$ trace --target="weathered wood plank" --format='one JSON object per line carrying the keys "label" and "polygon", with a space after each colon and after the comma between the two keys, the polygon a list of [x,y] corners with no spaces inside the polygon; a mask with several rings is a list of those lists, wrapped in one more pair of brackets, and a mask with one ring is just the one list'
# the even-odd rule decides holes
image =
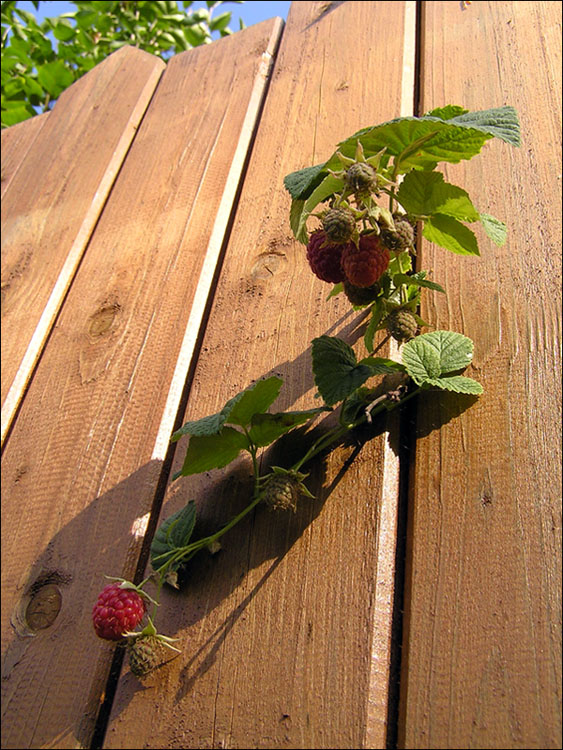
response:
{"label": "weathered wood plank", "polygon": [[[104,747],[156,746],[185,748],[238,747],[384,747],[392,564],[381,518],[394,524],[393,514],[383,502],[385,481],[396,504],[396,461],[383,434],[355,454],[353,445],[341,447],[322,465],[312,466],[309,482],[318,499],[305,501],[294,516],[273,515],[262,509],[229,533],[219,556],[195,558],[189,572],[189,583],[182,593],[165,592],[157,624],[161,631],[180,638],[183,654],[147,679],[145,691],[127,670],[121,678]],[[400,115],[403,65],[404,3],[357,2],[326,4],[317,2],[292,4],[189,397],[186,420],[217,412],[230,397],[259,377],[279,372],[286,382],[275,409],[315,406],[309,343],[316,335],[339,332],[351,342],[360,339],[360,318],[341,297],[325,302],[328,287],[310,274],[303,247],[293,240],[288,223],[289,197],[282,186],[285,173],[325,159],[339,141],[359,128]],[[167,516],[193,498],[199,509],[198,533],[219,527],[247,504],[249,465],[242,459],[225,470],[180,480],[169,487],[162,515]],[[284,452],[264,456],[264,462],[288,464],[300,445],[298,436],[286,440]],[[181,465],[186,444],[181,442],[173,470]]]}
{"label": "weathered wood plank", "polygon": [[461,258],[424,245],[421,266],[433,268],[435,280],[447,287],[447,300],[429,297],[422,315],[438,327],[461,331],[475,341],[474,375],[486,390],[473,407],[451,421],[460,397],[423,401],[418,412],[416,458],[413,466],[407,591],[405,609],[400,747],[414,748],[555,748],[561,746],[561,530],[560,433],[561,375],[560,346],[561,180],[556,173],[561,161],[561,4],[546,2],[474,2],[462,13],[458,3],[425,2],[423,77],[423,111],[452,102],[474,110],[508,103],[518,108],[524,142],[519,150],[493,140],[474,161],[446,170],[449,180],[466,188],[477,207],[508,222],[508,243],[499,249],[480,234],[482,258]]}
{"label": "weathered wood plank", "polygon": [[[161,444],[169,442],[174,398],[166,400],[185,378],[190,356],[183,334],[197,327],[204,309],[197,298],[205,298],[251,139],[282,22],[273,20],[221,41],[177,56],[169,63],[114,186],[51,335],[7,443],[3,455],[2,552],[2,639],[6,651],[3,668],[3,741],[6,747],[89,747],[113,652],[112,647],[94,637],[90,612],[106,575],[133,576],[162,465]],[[53,625],[29,638],[29,625],[23,618],[25,603],[38,583],[54,582],[62,594],[62,608]]]}
{"label": "weathered wood plank", "polygon": [[1,438],[3,442],[39,356],[85,249],[94,226],[164,67],[163,61],[134,48],[122,48],[63,93],[31,145],[7,189],[2,201],[2,323],[4,333],[1,346],[2,366],[1,386],[2,416]]}
{"label": "weathered wood plank", "polygon": [[49,113],[47,112],[7,128],[1,130],[1,196],[3,197],[14,175],[24,159],[29,148],[48,118]]}

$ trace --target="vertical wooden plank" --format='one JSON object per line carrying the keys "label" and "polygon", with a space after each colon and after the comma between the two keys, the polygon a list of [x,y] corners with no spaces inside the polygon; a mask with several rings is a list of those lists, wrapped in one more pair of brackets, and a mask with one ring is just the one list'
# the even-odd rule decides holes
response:
{"label": "vertical wooden plank", "polygon": [[15,173],[22,163],[29,148],[48,118],[49,112],[31,118],[1,131],[1,196],[3,197]]}
{"label": "vertical wooden plank", "polygon": [[555,748],[561,746],[561,480],[560,470],[561,338],[561,180],[556,171],[561,162],[561,4],[546,2],[474,2],[463,12],[458,3],[425,2],[422,111],[453,102],[474,110],[505,104],[516,106],[521,119],[523,144],[519,150],[492,140],[473,161],[446,169],[448,180],[467,189],[477,207],[506,221],[509,228],[508,243],[499,249],[480,234],[482,258],[461,258],[425,245],[420,262],[447,291],[447,300],[429,297],[422,315],[438,327],[460,331],[475,340],[473,375],[486,391],[470,409],[456,417],[459,397],[427,399],[419,405],[415,462],[413,466],[407,591],[405,609],[400,747],[415,748]]}
{"label": "vertical wooden plank", "polygon": [[[133,577],[163,462],[158,448],[164,430],[172,431],[168,395],[181,375],[177,359],[190,366],[183,339],[187,327],[198,325],[191,308],[209,285],[210,264],[215,263],[253,131],[282,23],[278,18],[221,41],[180,55],[170,61],[117,179],[38,366],[3,454],[2,553],[2,639],[6,651],[3,666],[3,739],[7,747],[89,747],[114,647],[94,637],[90,612],[107,574]],[[51,628],[31,631],[26,605],[37,589],[55,596],[57,586],[63,605]]]}
{"label": "vertical wooden plank", "polygon": [[2,202],[2,321],[4,333],[1,346],[2,365],[1,388],[2,412],[1,438],[3,442],[35,365],[85,249],[90,235],[164,67],[162,60],[134,48],[124,48],[115,53],[63,93],[27,152],[26,157],[11,181]]}
{"label": "vertical wooden plank", "polygon": [[[396,445],[387,439],[384,450],[383,480],[377,536],[377,573],[374,596],[372,656],[365,740],[365,748],[376,748],[389,747],[396,735],[396,727],[388,728],[389,721],[396,723],[397,679],[396,667],[390,663],[395,658],[392,646],[395,597],[397,543],[400,482],[400,461]],[[414,99],[416,68],[416,2],[404,2],[403,64],[402,69],[400,116],[414,115]],[[388,426],[390,434],[398,435],[400,429],[399,414],[389,417]],[[388,345],[388,356],[400,362],[399,346],[392,338]],[[392,711],[388,704],[392,701]],[[393,679],[395,683],[390,689]]]}
{"label": "vertical wooden plank", "polygon": [[[159,630],[181,639],[182,655],[147,678],[146,689],[126,670],[119,686],[104,747],[142,747],[149,737],[153,746],[187,748],[236,747],[384,747],[386,699],[369,691],[387,686],[373,671],[386,672],[387,642],[377,631],[389,623],[373,621],[376,611],[385,612],[385,595],[378,595],[378,585],[393,591],[377,546],[383,540],[382,503],[387,440],[396,451],[395,440],[384,433],[357,452],[352,444],[340,447],[322,464],[307,467],[316,501],[305,500],[295,515],[280,516],[261,509],[229,533],[219,556],[194,558],[183,592],[165,591],[158,617]],[[191,389],[185,419],[194,419],[216,412],[234,394],[262,375],[280,374],[286,382],[274,409],[311,407],[314,403],[309,341],[318,334],[339,334],[360,347],[362,317],[339,297],[326,302],[328,287],[311,275],[303,247],[293,240],[288,221],[290,200],[282,184],[286,173],[323,160],[334,150],[336,143],[360,128],[400,115],[405,4],[371,2],[327,3],[292,3]],[[199,512],[198,533],[218,528],[246,505],[249,498],[249,465],[243,458],[225,470],[183,479],[169,486],[163,515],[167,516],[195,498]],[[289,465],[301,442],[294,435],[279,453],[267,452],[262,462]],[[186,445],[182,442],[173,469],[179,469]],[[386,478],[393,485],[392,468]]]}

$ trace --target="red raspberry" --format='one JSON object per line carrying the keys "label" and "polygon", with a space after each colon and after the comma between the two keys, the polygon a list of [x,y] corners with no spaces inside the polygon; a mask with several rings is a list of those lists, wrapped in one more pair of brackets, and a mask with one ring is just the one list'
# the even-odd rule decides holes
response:
{"label": "red raspberry", "polygon": [[341,261],[344,274],[347,280],[356,287],[369,287],[378,281],[389,265],[390,257],[389,250],[383,245],[379,236],[375,235],[361,235],[358,248],[352,242],[344,248]]}
{"label": "red raspberry", "polygon": [[341,258],[343,250],[348,245],[329,243],[325,232],[320,229],[312,233],[307,246],[307,259],[314,274],[320,279],[326,282],[334,283],[338,283],[342,281],[344,277],[341,267]]}
{"label": "red raspberry", "polygon": [[146,607],[144,599],[135,590],[122,588],[120,582],[114,582],[106,586],[100,594],[92,612],[94,629],[99,637],[109,640],[120,641],[126,631],[132,631],[142,619],[145,613]]}

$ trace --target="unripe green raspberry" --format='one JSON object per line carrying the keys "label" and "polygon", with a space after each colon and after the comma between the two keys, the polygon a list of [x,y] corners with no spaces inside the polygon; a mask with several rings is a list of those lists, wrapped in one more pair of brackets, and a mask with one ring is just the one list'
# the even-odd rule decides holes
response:
{"label": "unripe green raspberry", "polygon": [[397,342],[403,342],[413,338],[416,334],[418,329],[418,324],[413,314],[407,310],[399,309],[390,313],[387,317],[385,323],[388,332]]}
{"label": "unripe green raspberry", "polygon": [[291,510],[295,512],[297,508],[297,501],[301,495],[313,497],[303,484],[303,480],[307,475],[295,471],[282,469],[278,467],[272,467],[272,473],[265,478],[265,483],[263,491],[263,501],[273,510]]}
{"label": "unripe green raspberry", "polygon": [[414,229],[410,223],[403,219],[396,220],[394,221],[395,227],[395,231],[387,229],[382,231],[382,239],[386,246],[391,250],[397,251],[406,249],[413,246],[415,236]]}
{"label": "unripe green raspberry", "polygon": [[363,162],[356,162],[349,167],[346,173],[346,181],[348,186],[354,193],[365,194],[376,188],[377,180],[376,170],[370,164]]}
{"label": "unripe green raspberry", "polygon": [[327,211],[322,220],[323,228],[327,238],[330,242],[339,243],[347,243],[352,237],[355,227],[355,220],[353,214],[347,209],[334,208]]}
{"label": "unripe green raspberry", "polygon": [[141,677],[146,675],[162,663],[163,659],[163,647],[159,638],[155,635],[148,635],[135,638],[128,646],[128,654],[131,671],[136,677]]}

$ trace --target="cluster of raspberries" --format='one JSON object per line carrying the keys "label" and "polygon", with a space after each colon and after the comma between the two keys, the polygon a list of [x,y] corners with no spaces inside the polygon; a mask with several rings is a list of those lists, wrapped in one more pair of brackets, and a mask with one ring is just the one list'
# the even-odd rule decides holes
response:
{"label": "cluster of raspberries", "polygon": [[373,287],[387,269],[390,261],[390,250],[398,250],[411,246],[414,235],[411,225],[406,221],[397,222],[396,231],[377,234],[361,234],[357,243],[353,241],[354,221],[353,215],[345,209],[330,209],[323,219],[323,228],[312,233],[307,246],[307,259],[314,274],[321,280],[331,283],[343,282],[345,288],[364,289]]}
{"label": "cluster of raspberries", "polygon": [[314,274],[320,279],[326,282],[335,283],[346,281],[357,287],[370,287],[378,280],[387,269],[390,259],[390,254],[388,248],[384,246],[379,236],[375,235],[361,235],[357,246],[352,240],[346,243],[332,243],[328,238],[324,230],[318,230],[312,233],[307,246],[307,259]]}

